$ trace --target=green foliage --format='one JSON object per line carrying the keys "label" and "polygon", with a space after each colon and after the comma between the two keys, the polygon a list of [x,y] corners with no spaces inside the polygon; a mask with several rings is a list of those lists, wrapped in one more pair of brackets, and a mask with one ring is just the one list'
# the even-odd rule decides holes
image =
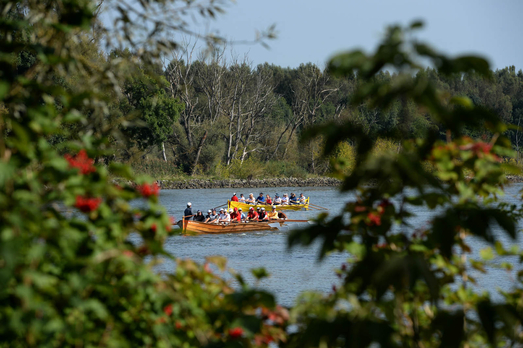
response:
{"label": "green foliage", "polygon": [[[463,97],[450,98],[439,90],[428,74],[415,74],[422,60],[431,60],[441,76],[470,73],[488,79],[493,78],[486,61],[477,57],[448,58],[414,39],[411,32],[421,26],[417,22],[409,28],[391,27],[382,43],[372,56],[356,51],[336,55],[329,63],[331,73],[341,76],[358,76],[361,81],[351,100],[353,107],[365,105],[380,112],[393,107],[397,101],[427,112],[426,117],[446,133],[446,142],[439,139],[438,129],[424,126],[424,135],[412,140],[412,131],[403,126],[402,120],[392,129],[376,129],[372,135],[356,120],[329,123],[307,130],[303,144],[313,137],[320,136],[325,139],[324,155],[341,154],[356,150],[355,161],[351,172],[344,172],[342,166],[336,167],[344,180],[341,190],[353,192],[356,198],[346,202],[342,214],[332,217],[325,214],[318,217],[317,224],[305,230],[292,232],[288,241],[290,247],[321,242],[320,259],[330,252],[347,251],[353,255],[338,272],[342,282],[327,296],[311,294],[302,297],[290,315],[299,330],[290,336],[287,347],[339,346],[348,347],[367,347],[376,344],[386,347],[482,347],[488,344],[508,346],[521,344],[523,340],[520,334],[523,321],[521,303],[513,300],[521,298],[521,278],[513,289],[503,289],[502,300],[493,304],[488,293],[478,294],[471,288],[477,282],[471,274],[474,269],[485,273],[489,262],[496,262],[495,255],[517,255],[523,260],[517,249],[507,254],[494,230],[499,227],[510,239],[515,240],[517,220],[521,218],[521,209],[496,202],[505,182],[504,169],[500,156],[513,156],[509,139],[505,136],[507,128],[495,114]],[[425,226],[410,226],[410,219],[416,215],[416,206],[433,212],[432,218]],[[470,255],[474,252],[468,244],[468,235],[480,238],[492,246],[480,252],[481,260]],[[489,142],[474,140],[464,134],[487,130],[492,136]],[[389,139],[395,145],[391,150],[377,151],[376,136]],[[379,79],[380,70],[394,68],[398,73],[398,79]]]}
{"label": "green foliage", "polygon": [[[177,260],[163,249],[163,242],[172,232],[172,221],[158,201],[158,187],[147,177],[134,175],[128,167],[115,163],[104,166],[96,164],[114,153],[110,146],[124,139],[118,130],[122,123],[112,103],[115,95],[121,99],[119,82],[125,80],[126,72],[117,60],[102,61],[100,65],[94,64],[96,54],[88,58],[82,54],[91,41],[88,34],[96,22],[95,9],[91,1],[49,1],[29,0],[22,2],[0,1],[0,12],[5,14],[17,8],[19,16],[0,16],[0,113],[0,324],[0,347],[68,347],[72,346],[151,347],[252,346],[260,337],[278,341],[285,338],[286,319],[273,324],[265,319],[278,309],[271,294],[251,288],[236,275],[241,286],[235,290],[225,281],[213,273],[211,263],[225,271],[225,261],[213,257],[204,266],[189,260]],[[128,89],[134,108],[141,109],[156,143],[165,137],[169,124],[181,110],[177,101],[166,97],[164,86],[146,76]],[[176,266],[169,275],[158,275],[153,268],[164,259],[176,260]],[[119,186],[112,183],[109,171],[136,184]],[[137,11],[146,10],[157,2],[144,2],[132,8]],[[124,16],[119,28],[125,31],[132,23]],[[130,200],[144,200],[140,208],[131,207]],[[21,29],[27,30],[31,35],[12,35]],[[34,52],[33,61],[21,52]],[[138,242],[130,243],[131,233]],[[21,60],[12,59],[20,53]],[[149,47],[154,54],[157,47]]]}

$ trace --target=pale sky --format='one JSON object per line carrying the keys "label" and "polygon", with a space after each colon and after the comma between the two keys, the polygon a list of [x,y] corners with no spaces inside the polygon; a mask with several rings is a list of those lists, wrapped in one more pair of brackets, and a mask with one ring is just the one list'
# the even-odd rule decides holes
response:
{"label": "pale sky", "polygon": [[234,40],[252,40],[257,29],[262,30],[275,23],[278,34],[278,39],[269,41],[269,51],[260,45],[237,45],[234,49],[240,56],[249,51],[248,55],[254,64],[267,62],[284,67],[295,67],[302,63],[311,62],[322,66],[333,53],[349,49],[360,48],[366,51],[375,48],[386,26],[395,23],[406,25],[417,19],[425,20],[425,28],[420,31],[418,37],[425,40],[436,48],[450,54],[480,54],[489,60],[493,69],[515,65],[517,70],[523,69],[523,0],[322,0],[265,0],[261,1],[247,0],[237,0],[236,4],[232,4],[226,8],[227,13],[210,22],[200,26],[216,30],[220,34]]}

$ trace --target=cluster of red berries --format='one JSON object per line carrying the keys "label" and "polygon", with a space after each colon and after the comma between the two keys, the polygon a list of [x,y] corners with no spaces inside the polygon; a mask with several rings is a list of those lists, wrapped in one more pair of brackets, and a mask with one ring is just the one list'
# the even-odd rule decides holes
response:
{"label": "cluster of red berries", "polygon": [[68,161],[71,168],[77,168],[80,170],[81,174],[85,175],[96,171],[96,169],[93,164],[94,164],[94,159],[89,158],[85,150],[82,148],[76,156],[72,156],[67,154],[63,157]]}
{"label": "cluster of red berries", "polygon": [[140,185],[137,186],[137,190],[141,193],[143,197],[147,198],[154,195],[154,196],[158,196],[160,189],[160,188],[156,182],[152,184],[147,184],[147,183]]}
{"label": "cluster of red berries", "polygon": [[79,209],[81,211],[85,213],[87,213],[96,210],[100,204],[101,204],[102,200],[101,198],[90,198],[81,196],[77,196],[76,199],[75,207]]}

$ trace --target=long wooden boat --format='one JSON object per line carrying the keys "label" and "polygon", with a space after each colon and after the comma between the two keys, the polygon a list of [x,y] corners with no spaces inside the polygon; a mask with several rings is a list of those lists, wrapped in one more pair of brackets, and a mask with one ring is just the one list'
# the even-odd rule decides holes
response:
{"label": "long wooden boat", "polygon": [[221,224],[207,223],[190,220],[180,220],[179,223],[180,228],[182,228],[184,232],[205,233],[215,234],[226,233],[237,233],[258,231],[271,230],[276,230],[276,227],[271,227],[268,222],[258,222],[240,223],[236,223],[232,222],[227,224]]}
{"label": "long wooden boat", "polygon": [[[228,203],[228,208],[242,208],[243,211],[247,211],[252,207],[255,209],[259,208],[258,207],[262,208],[262,207],[269,211],[272,209],[272,205],[268,204],[262,204],[252,205],[244,203],[229,200]],[[279,210],[296,210],[309,209],[309,197],[308,197],[305,204],[296,204],[280,205],[276,205],[278,211]]]}

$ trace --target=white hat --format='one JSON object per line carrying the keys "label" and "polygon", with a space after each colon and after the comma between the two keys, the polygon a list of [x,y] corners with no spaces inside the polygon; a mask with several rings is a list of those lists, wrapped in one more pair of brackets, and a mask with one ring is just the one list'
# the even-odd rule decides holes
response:
{"label": "white hat", "polygon": [[236,195],[236,193],[233,193],[233,195]]}
{"label": "white hat", "polygon": [[231,209],[230,207],[229,212],[233,212],[234,211],[232,207]]}
{"label": "white hat", "polygon": [[262,211],[265,211],[265,208],[261,208]]}
{"label": "white hat", "polygon": [[238,208],[238,211],[242,211],[242,208]]}
{"label": "white hat", "polygon": [[187,206],[191,206],[192,204],[193,203],[189,202],[188,201]]}
{"label": "white hat", "polygon": [[273,209],[276,209],[276,206],[272,206]]}
{"label": "white hat", "polygon": [[212,213],[212,210],[208,210],[208,213]]}

